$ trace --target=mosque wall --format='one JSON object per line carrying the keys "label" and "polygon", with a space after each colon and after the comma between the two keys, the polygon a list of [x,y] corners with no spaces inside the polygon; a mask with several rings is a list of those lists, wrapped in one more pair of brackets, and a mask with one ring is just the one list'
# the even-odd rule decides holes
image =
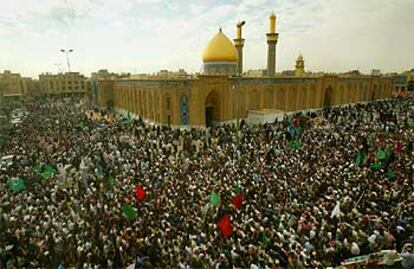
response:
{"label": "mosque wall", "polygon": [[142,117],[148,121],[163,124],[180,125],[180,116],[179,101],[181,96],[190,96],[192,84],[192,80],[116,80],[113,89],[113,98],[114,108],[125,111],[130,111],[133,115]]}
{"label": "mosque wall", "polygon": [[316,92],[317,89],[318,79],[314,78],[295,78],[242,78],[240,84],[240,89],[243,93],[244,99],[241,100],[244,102],[243,117],[247,116],[247,111],[252,110],[275,109],[285,111],[292,111],[304,109],[310,107],[317,106],[315,96],[311,91]]}
{"label": "mosque wall", "polygon": [[99,106],[107,106],[110,102],[116,108],[122,111],[128,111],[151,122],[176,126],[188,125],[193,126],[205,126],[210,122],[222,122],[247,117],[248,110],[280,110],[286,112],[340,105],[359,102],[367,102],[379,99],[391,98],[393,83],[392,78],[360,76],[356,77],[325,76],[321,77],[286,77],[238,78],[219,75],[215,76],[205,75],[191,79],[151,80],[131,80],[99,81]]}

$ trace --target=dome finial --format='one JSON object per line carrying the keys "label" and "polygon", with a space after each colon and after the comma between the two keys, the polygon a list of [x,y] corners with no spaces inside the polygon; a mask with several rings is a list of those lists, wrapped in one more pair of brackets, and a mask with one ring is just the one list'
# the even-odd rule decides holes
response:
{"label": "dome finial", "polygon": [[270,28],[269,32],[272,34],[275,34],[276,32],[276,16],[273,11],[272,12],[269,18],[270,24]]}

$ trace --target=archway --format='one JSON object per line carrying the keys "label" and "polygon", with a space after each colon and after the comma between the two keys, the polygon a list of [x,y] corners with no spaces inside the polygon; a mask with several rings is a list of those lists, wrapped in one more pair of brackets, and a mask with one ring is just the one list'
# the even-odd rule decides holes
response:
{"label": "archway", "polygon": [[373,101],[377,99],[376,96],[377,98],[377,85],[375,85],[374,84],[373,89],[371,93],[371,99],[369,100]]}
{"label": "archway", "polygon": [[363,102],[364,101],[369,101],[369,90],[368,85],[365,85],[364,94]]}
{"label": "archway", "polygon": [[273,90],[271,89],[266,89],[265,93],[264,104],[264,108],[273,108]]}
{"label": "archway", "polygon": [[163,110],[162,117],[162,121],[164,124],[171,125],[172,123],[171,110],[172,112],[171,105],[171,97],[169,94],[165,94],[162,98],[162,104]]}
{"label": "archway", "polygon": [[158,123],[162,122],[161,121],[160,109],[159,102],[160,104],[160,99],[159,94],[155,94],[154,99],[155,97],[155,101],[154,103],[156,111],[155,114],[155,121]]}
{"label": "archway", "polygon": [[282,88],[277,91],[277,95],[276,108],[281,110],[285,110],[286,109],[285,106],[285,90],[286,89]]}
{"label": "archway", "polygon": [[346,101],[346,96],[347,92],[343,85],[342,84],[339,88],[339,92],[341,97],[340,103],[342,104],[346,103],[347,99]]}
{"label": "archway", "polygon": [[219,111],[217,94],[215,90],[212,90],[207,96],[205,100],[205,123],[206,127],[212,127],[219,119]]}
{"label": "archway", "polygon": [[251,110],[259,110],[260,108],[260,96],[258,91],[256,90],[250,90],[248,94],[248,105],[249,103],[248,109]]}
{"label": "archway", "polygon": [[324,107],[332,106],[332,86],[328,86],[325,90],[324,101]]}

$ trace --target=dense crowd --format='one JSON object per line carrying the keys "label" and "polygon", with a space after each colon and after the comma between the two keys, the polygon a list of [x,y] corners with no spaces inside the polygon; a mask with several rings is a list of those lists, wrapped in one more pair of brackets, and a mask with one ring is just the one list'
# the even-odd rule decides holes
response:
{"label": "dense crowd", "polygon": [[[344,259],[386,249],[396,250],[408,257],[404,261],[409,267],[414,255],[412,247],[414,230],[414,130],[410,125],[414,120],[414,103],[412,99],[395,99],[354,106],[331,108],[305,114],[297,114],[269,124],[249,125],[242,122],[239,133],[233,124],[204,129],[175,129],[145,124],[142,120],[119,118],[111,123],[90,119],[91,112],[80,106],[58,102],[36,104],[20,125],[8,131],[0,156],[14,155],[13,164],[0,173],[0,268],[125,268],[136,261],[135,268],[305,268],[325,268],[339,265]],[[229,216],[233,233],[225,237],[216,224],[224,215]],[[25,186],[23,191],[13,193],[7,183],[14,178],[23,179]],[[53,167],[56,172],[44,178],[36,168],[46,166]],[[136,217],[131,219],[122,211],[126,203],[136,209]],[[379,161],[377,152],[387,150],[387,157],[376,170],[372,165]],[[137,200],[135,190],[138,185],[145,191],[145,198]],[[219,204],[210,203],[212,191],[219,196]],[[237,207],[231,202],[239,193],[241,198]],[[300,140],[300,146],[291,147],[293,139]],[[359,153],[363,160],[355,160]]]}

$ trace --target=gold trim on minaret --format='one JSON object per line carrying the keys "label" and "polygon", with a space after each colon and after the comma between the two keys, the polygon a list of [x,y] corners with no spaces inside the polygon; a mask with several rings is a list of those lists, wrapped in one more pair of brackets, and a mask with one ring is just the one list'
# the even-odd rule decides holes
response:
{"label": "gold trim on minaret", "polygon": [[274,12],[272,12],[269,18],[270,22],[270,29],[269,33],[276,33],[276,14],[275,16]]}

